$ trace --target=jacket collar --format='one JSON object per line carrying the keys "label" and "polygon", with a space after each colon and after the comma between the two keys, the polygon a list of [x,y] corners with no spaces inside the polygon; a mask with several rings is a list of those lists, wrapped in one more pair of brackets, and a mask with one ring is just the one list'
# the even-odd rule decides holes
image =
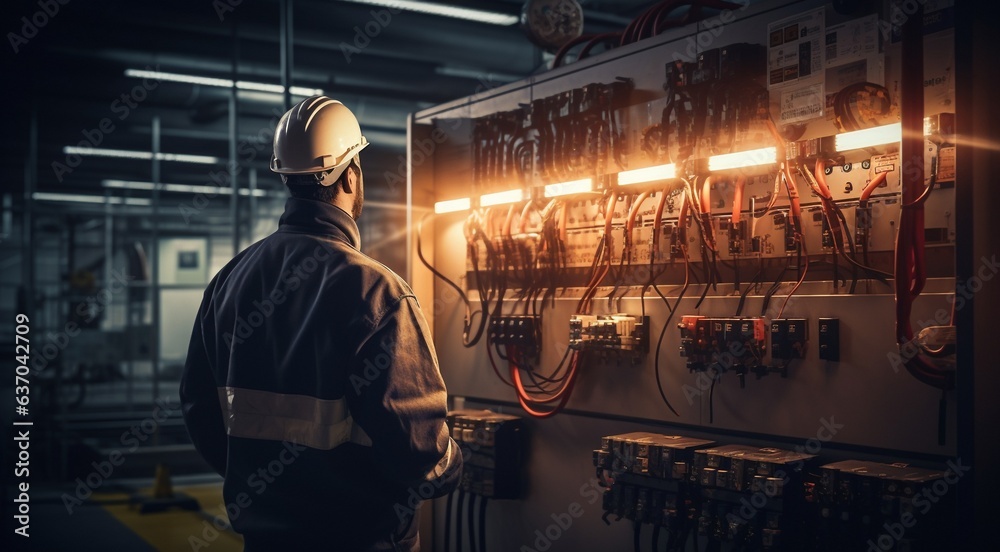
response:
{"label": "jacket collar", "polygon": [[360,250],[360,234],[357,224],[351,215],[342,209],[331,204],[315,200],[290,197],[286,202],[285,209],[279,221],[279,231],[287,231],[329,236],[341,238],[354,248]]}

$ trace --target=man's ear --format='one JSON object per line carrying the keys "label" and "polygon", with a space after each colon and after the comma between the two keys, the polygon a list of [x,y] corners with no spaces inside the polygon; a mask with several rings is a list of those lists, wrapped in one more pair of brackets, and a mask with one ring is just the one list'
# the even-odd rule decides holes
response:
{"label": "man's ear", "polygon": [[357,188],[358,176],[357,170],[352,164],[345,170],[340,179],[340,184],[343,191],[349,194],[355,192]]}

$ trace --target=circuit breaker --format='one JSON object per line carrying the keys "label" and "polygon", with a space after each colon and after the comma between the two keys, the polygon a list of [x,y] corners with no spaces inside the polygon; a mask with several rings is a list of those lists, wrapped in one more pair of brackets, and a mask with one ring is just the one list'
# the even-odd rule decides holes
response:
{"label": "circuit breaker", "polygon": [[867,461],[847,460],[821,466],[816,495],[819,507],[815,521],[818,533],[817,550],[832,552],[842,550],[887,550],[917,552],[927,552],[949,549],[954,491],[950,492],[953,485],[961,475],[961,468],[951,471],[940,471],[913,467],[902,464],[887,464]]}
{"label": "circuit breaker", "polygon": [[486,410],[462,410],[449,413],[447,419],[452,437],[459,445],[464,458],[464,466],[460,489],[485,497],[500,499],[516,499],[522,495],[522,468],[524,460],[524,431],[522,419],[516,416],[501,414]]}
{"label": "circuit breaker", "polygon": [[692,517],[697,510],[697,499],[691,474],[695,449],[713,444],[711,441],[680,436],[640,432],[603,437],[601,449],[593,451],[593,460],[599,474],[607,483],[602,504],[606,514],[661,528],[671,535],[667,541],[682,539],[681,535],[693,531]]}
{"label": "circuit breaker", "polygon": [[699,486],[701,497],[701,507],[698,517],[698,533],[711,543],[729,543],[738,549],[757,550],[803,550],[810,539],[807,525],[810,520],[807,514],[811,500],[811,484],[806,481],[806,470],[816,456],[802,452],[738,445],[727,445],[695,451],[692,476]]}

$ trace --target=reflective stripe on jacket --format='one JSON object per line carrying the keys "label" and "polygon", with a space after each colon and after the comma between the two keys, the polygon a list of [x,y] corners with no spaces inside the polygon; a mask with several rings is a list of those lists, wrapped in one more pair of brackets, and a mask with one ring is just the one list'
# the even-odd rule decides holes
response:
{"label": "reflective stripe on jacket", "polygon": [[449,493],[459,481],[462,460],[445,427],[446,392],[427,324],[409,287],[390,270],[360,252],[358,228],[349,214],[330,204],[291,197],[275,233],[247,248],[221,269],[208,286],[195,322],[180,388],[185,420],[195,447],[215,470],[225,477],[224,496],[233,528],[244,534],[248,550],[272,548],[280,542],[286,549],[335,550],[417,550],[413,496],[431,498]]}

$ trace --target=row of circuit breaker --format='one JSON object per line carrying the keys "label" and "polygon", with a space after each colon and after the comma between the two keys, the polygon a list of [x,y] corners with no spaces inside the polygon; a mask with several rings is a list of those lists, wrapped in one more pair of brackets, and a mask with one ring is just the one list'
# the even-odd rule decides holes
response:
{"label": "row of circuit breaker", "polygon": [[516,499],[522,495],[524,453],[525,447],[523,421],[519,417],[497,413],[487,410],[457,410],[448,413],[447,421],[452,437],[460,447],[465,462],[459,489],[477,495],[494,499]]}
{"label": "row of circuit breaker", "polygon": [[[714,369],[721,372],[733,369],[742,374],[749,372],[762,376],[772,369],[763,362],[769,336],[771,360],[781,363],[781,373],[791,359],[805,358],[809,338],[808,319],[771,319],[769,323],[764,317],[738,318],[718,318],[685,314],[678,325],[681,336],[680,354],[687,359],[687,368],[693,372]],[[625,354],[637,360],[649,352],[649,317],[619,313],[608,315],[572,315],[569,321],[569,348],[583,352]],[[534,356],[540,352],[541,317],[533,315],[511,315],[491,317],[489,335],[491,342],[508,347],[518,347]],[[818,356],[821,360],[840,361],[840,327],[838,318],[819,318],[818,323]]]}
{"label": "row of circuit breaker", "polygon": [[[949,523],[948,508],[936,506],[947,493],[938,489],[953,473],[872,462],[844,461],[817,467],[817,457],[804,452],[736,445],[715,446],[708,440],[639,432],[603,437],[601,449],[593,451],[594,464],[606,487],[602,503],[607,516],[654,526],[654,539],[663,534],[669,550],[688,550],[691,543],[700,551],[706,541],[709,550],[865,551],[873,544],[877,550],[916,551],[942,550]],[[936,499],[934,508],[923,508],[923,496]]]}
{"label": "row of circuit breaker", "polygon": [[[788,361],[798,358],[805,358],[809,336],[807,319],[771,319],[769,323],[763,317],[745,318],[715,318],[686,314],[678,325],[681,336],[680,354],[687,359],[687,368],[692,372],[714,370],[720,372],[733,370],[741,377],[751,372],[759,377],[775,371],[786,377]],[[819,318],[818,323],[818,355],[821,360],[840,361],[840,335],[839,318]],[[770,366],[764,363],[768,334],[770,338],[770,357],[776,365]]]}

